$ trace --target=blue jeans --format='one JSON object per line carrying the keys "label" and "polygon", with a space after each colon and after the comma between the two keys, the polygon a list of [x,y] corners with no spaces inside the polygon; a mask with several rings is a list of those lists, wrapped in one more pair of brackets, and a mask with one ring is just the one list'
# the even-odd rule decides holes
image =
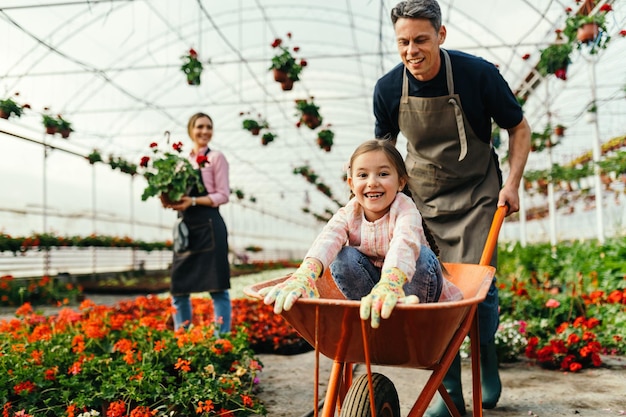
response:
{"label": "blue jeans", "polygon": [[[370,293],[372,289],[380,279],[381,273],[380,269],[373,265],[369,258],[355,248],[347,246],[342,248],[340,252],[330,266],[331,273],[336,284],[345,297],[352,300],[359,300]],[[422,303],[437,302],[441,294],[443,276],[439,262],[436,256],[428,246],[421,246],[419,258],[416,263],[416,271],[411,281],[406,283],[403,288],[406,295],[417,295]]]}
{"label": "blue jeans", "polygon": [[[215,335],[217,336],[221,333],[226,333],[230,332],[231,324],[231,314],[232,308],[229,296],[229,292],[227,291],[210,292],[213,302],[215,322],[219,325],[219,332],[216,325],[216,330]],[[181,295],[176,295],[172,297],[172,304],[176,310],[174,317],[174,326],[176,330],[182,326],[188,328],[192,321],[192,308],[189,294],[183,294]]]}

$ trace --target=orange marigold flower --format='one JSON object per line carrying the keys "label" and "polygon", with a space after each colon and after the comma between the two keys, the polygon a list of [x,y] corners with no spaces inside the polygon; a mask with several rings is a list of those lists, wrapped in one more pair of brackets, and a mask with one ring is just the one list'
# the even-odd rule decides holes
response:
{"label": "orange marigold flower", "polygon": [[21,316],[25,316],[33,313],[34,311],[30,302],[25,302],[22,306],[17,309],[15,315],[19,317]]}
{"label": "orange marigold flower", "polygon": [[106,412],[106,417],[124,417],[126,414],[126,405],[124,401],[120,400],[110,403],[109,406]]}
{"label": "orange marigold flower", "polygon": [[245,407],[252,408],[254,405],[254,403],[250,396],[242,394],[241,397],[243,404]]}
{"label": "orange marigold flower", "polygon": [[219,339],[215,341],[214,346],[211,347],[211,349],[214,353],[218,355],[222,355],[227,353],[231,351],[233,347],[231,342],[229,340],[225,339]]}
{"label": "orange marigold flower", "polygon": [[130,416],[131,417],[148,417],[156,415],[157,411],[158,410],[150,410],[150,408],[145,406],[138,406],[131,411]]}
{"label": "orange marigold flower", "polygon": [[179,369],[184,372],[188,372],[191,370],[190,365],[190,361],[182,359],[183,358],[178,358],[177,362],[175,365],[175,369]]}
{"label": "orange marigold flower", "polygon": [[201,414],[204,412],[210,413],[214,408],[214,405],[212,400],[208,400],[206,401],[199,401],[198,403],[198,407],[196,408],[196,412],[197,414]]}
{"label": "orange marigold flower", "polygon": [[166,348],[166,341],[163,339],[160,340],[155,342],[154,347],[154,351],[156,352],[160,352]]}

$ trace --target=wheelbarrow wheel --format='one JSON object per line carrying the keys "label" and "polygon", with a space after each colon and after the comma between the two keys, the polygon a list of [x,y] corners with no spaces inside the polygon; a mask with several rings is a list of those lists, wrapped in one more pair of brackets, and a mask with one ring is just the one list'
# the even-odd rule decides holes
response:
{"label": "wheelbarrow wheel", "polygon": [[[398,395],[394,385],[386,376],[378,373],[372,373],[372,378],[375,408],[377,417],[400,417],[400,407]],[[365,374],[354,380],[347,393],[341,409],[340,417],[372,417],[368,384],[368,376]]]}

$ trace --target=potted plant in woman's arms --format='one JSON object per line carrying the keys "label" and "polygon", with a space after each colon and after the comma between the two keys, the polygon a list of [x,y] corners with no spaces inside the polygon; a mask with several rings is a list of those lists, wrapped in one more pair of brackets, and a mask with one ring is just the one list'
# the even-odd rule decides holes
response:
{"label": "potted plant in woman's arms", "polygon": [[296,125],[298,128],[302,124],[304,124],[311,129],[315,129],[321,125],[323,119],[319,112],[319,107],[314,103],[313,96],[310,100],[298,99],[294,102],[296,103],[296,108],[299,112],[299,120]]}
{"label": "potted plant in woman's arms", "polygon": [[[199,171],[193,167],[187,158],[181,156],[182,148],[182,143],[178,142],[171,145],[174,152],[168,151],[160,151],[156,142],[152,142],[150,146],[153,156],[146,156],[142,157],[139,165],[145,170],[143,174],[147,181],[148,185],[144,190],[141,198],[144,201],[153,196],[160,196],[162,201],[168,203],[179,201],[187,192],[190,187],[196,186],[200,192],[204,191],[204,187],[200,177]],[[206,157],[203,162],[206,163]]]}
{"label": "potted plant in woman's arms", "polygon": [[[283,46],[283,40],[277,37],[272,44],[272,47],[280,51],[271,60],[272,64],[268,70],[273,71],[274,80],[281,84],[281,88],[285,91],[292,90],[294,82],[300,80],[299,76],[305,66],[307,65],[307,61],[303,59],[298,63],[292,54],[289,48]],[[294,53],[299,51],[299,47],[295,46],[293,49]],[[291,39],[291,33],[287,33],[287,38]]]}

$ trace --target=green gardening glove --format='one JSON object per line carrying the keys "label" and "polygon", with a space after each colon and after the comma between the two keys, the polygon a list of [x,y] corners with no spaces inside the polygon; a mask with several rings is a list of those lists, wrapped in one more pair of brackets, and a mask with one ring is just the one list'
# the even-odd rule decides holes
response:
{"label": "green gardening glove", "polygon": [[361,299],[360,308],[360,316],[362,320],[368,320],[371,312],[371,324],[372,328],[378,328],[380,324],[380,318],[388,319],[397,302],[406,300],[403,286],[407,281],[406,275],[397,268],[394,267],[383,270],[380,281],[375,285],[370,294]]}
{"label": "green gardening glove", "polygon": [[276,286],[263,288],[258,292],[265,297],[263,302],[267,305],[274,303],[274,313],[279,314],[284,310],[289,311],[297,299],[301,297],[310,298],[319,298],[319,293],[315,285],[315,280],[322,274],[322,266],[318,261],[311,259],[305,259],[298,269],[286,280]]}

